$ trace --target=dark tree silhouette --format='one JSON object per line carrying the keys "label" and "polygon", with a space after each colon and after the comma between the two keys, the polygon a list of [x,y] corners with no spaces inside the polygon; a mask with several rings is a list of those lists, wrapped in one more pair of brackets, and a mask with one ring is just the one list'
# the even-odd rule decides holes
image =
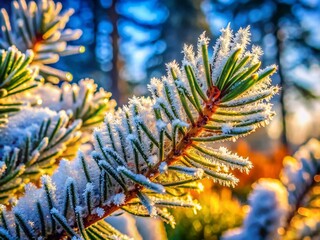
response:
{"label": "dark tree silhouette", "polygon": [[[223,1],[211,0],[205,9],[206,13],[209,17],[209,22],[212,23],[218,18],[226,20],[231,22],[233,26],[242,27],[250,24],[254,35],[253,40],[264,47],[266,62],[275,62],[279,65],[278,74],[278,80],[282,90],[280,94],[280,100],[283,130],[281,138],[282,143],[288,147],[286,116],[290,110],[286,101],[287,94],[291,92],[290,88],[295,88],[301,95],[309,98],[313,96],[312,89],[307,88],[294,79],[291,78],[289,73],[298,66],[302,64],[308,67],[313,63],[319,61],[320,44],[311,40],[315,32],[305,24],[306,19],[306,15],[320,13],[320,9],[319,4],[306,1],[287,0],[289,1],[278,0],[258,1],[259,0],[249,1]],[[288,54],[293,54],[298,51],[299,52],[293,61]],[[256,36],[265,36],[264,38]],[[216,26],[210,25],[214,28]]]}

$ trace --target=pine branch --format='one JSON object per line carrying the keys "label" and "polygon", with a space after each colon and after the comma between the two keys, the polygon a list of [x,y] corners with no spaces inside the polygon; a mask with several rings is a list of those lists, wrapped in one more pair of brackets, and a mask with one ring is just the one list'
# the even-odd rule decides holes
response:
{"label": "pine branch", "polygon": [[38,75],[38,70],[29,65],[32,60],[34,55],[32,51],[27,50],[26,54],[23,54],[14,47],[10,47],[7,51],[1,51],[0,56],[1,60],[0,65],[1,82],[0,89],[0,129],[4,127],[8,120],[8,116],[26,106],[31,106],[39,108],[48,108],[55,111],[59,111],[63,110],[68,111],[71,123],[77,119],[82,120],[82,131],[92,130],[96,126],[103,121],[105,112],[109,111],[112,112],[116,104],[114,100],[110,100],[111,93],[105,91],[101,88],[98,90],[92,79],[84,79],[80,81],[78,85],[76,84],[63,83],[61,88],[49,83],[43,85],[42,80]]}
{"label": "pine branch", "polygon": [[48,108],[54,111],[67,111],[70,117],[70,121],[81,120],[82,124],[80,129],[83,133],[87,132],[91,134],[93,128],[103,122],[104,118],[106,112],[113,112],[117,102],[110,98],[112,93],[104,91],[102,88],[98,89],[97,86],[92,79],[81,79],[78,84],[73,83],[72,85],[66,82],[60,87],[47,83],[31,91],[28,96],[21,96],[20,101],[29,102],[33,105],[36,102],[32,99],[37,99],[39,103],[37,106],[43,108]]}
{"label": "pine branch", "polygon": [[[24,55],[14,47],[10,47],[7,51],[1,51],[0,74],[0,90],[2,94],[0,98],[0,129],[1,133],[0,148],[0,162],[2,170],[0,176],[0,203],[6,203],[21,194],[26,182],[39,182],[39,176],[43,174],[52,174],[58,163],[62,158],[73,159],[81,143],[87,142],[93,127],[103,121],[104,115],[107,111],[113,111],[115,104],[114,100],[109,101],[111,94],[101,89],[97,92],[97,87],[92,80],[87,79],[80,81],[80,85],[64,83],[62,89],[49,83],[43,85],[41,81],[36,80],[38,73],[37,68],[31,68],[29,64],[34,56],[31,50]],[[49,111],[47,107],[54,111]]]}
{"label": "pine branch", "polygon": [[240,230],[231,230],[224,235],[222,239],[227,240],[244,240],[252,237],[257,240],[272,239],[279,239],[278,230],[284,227],[286,223],[286,218],[289,208],[286,189],[280,181],[275,179],[259,179],[259,181],[254,184],[252,193],[249,198],[250,211],[244,221],[243,226]]}
{"label": "pine branch", "polygon": [[31,65],[39,67],[40,75],[50,82],[57,83],[61,80],[72,80],[72,73],[65,72],[47,65],[58,62],[61,56],[72,55],[85,52],[84,46],[74,46],[68,45],[68,42],[79,39],[82,34],[81,30],[64,29],[70,17],[74,12],[73,8],[61,13],[62,5],[60,2],[56,3],[52,0],[37,1],[38,3],[31,1],[27,4],[25,0],[12,1],[12,9],[13,13],[10,19],[6,10],[1,8],[1,23],[2,35],[0,39],[0,48],[6,49],[14,44],[20,51],[25,51],[28,49],[32,49],[34,53],[34,57]]}
{"label": "pine branch", "polygon": [[[286,157],[284,160],[284,167],[281,174],[281,183],[277,180],[269,179],[260,180],[258,184],[260,186],[255,188],[250,198],[250,202],[251,210],[247,217],[241,230],[230,232],[224,236],[224,240],[240,239],[246,239],[251,236],[257,239],[302,239],[305,237],[319,237],[320,221],[320,196],[317,188],[319,188],[320,161],[319,156],[320,142],[314,139],[312,139],[305,145],[300,148],[293,157]],[[275,186],[270,188],[271,184]]]}
{"label": "pine branch", "polygon": [[[319,156],[320,142],[315,139],[311,139],[306,145],[302,146],[294,156],[294,158],[289,157],[284,160],[284,168],[281,175],[281,179],[288,191],[288,200],[291,206],[290,210],[287,217],[287,224],[284,230],[285,239],[290,239],[292,236],[302,238],[309,235],[310,236],[314,235],[319,237],[318,225],[320,224],[320,196],[316,189],[319,188],[320,162]],[[310,226],[310,222],[314,223]]]}
{"label": "pine branch", "polygon": [[[40,109],[36,110],[31,108],[25,108],[14,116],[10,118],[7,128],[3,129],[1,134],[2,138],[0,141],[0,161],[1,165],[0,182],[0,202],[5,203],[20,195],[22,190],[27,182],[37,182],[42,174],[51,174],[56,167],[58,162],[61,158],[73,156],[78,149],[80,141],[81,134],[78,130],[82,122],[78,120],[71,124],[69,118],[66,113],[62,111],[58,113],[45,109]],[[27,117],[32,124],[25,121]]]}
{"label": "pine branch", "polygon": [[7,124],[8,120],[8,116],[19,111],[25,104],[24,102],[17,99],[17,96],[25,96],[29,90],[35,88],[39,86],[41,82],[36,80],[38,74],[38,70],[30,68],[29,64],[33,58],[33,52],[29,50],[24,54],[17,50],[16,47],[12,46],[13,47],[9,47],[7,51],[3,50],[0,51],[0,132],[2,131],[1,129]]}
{"label": "pine branch", "polygon": [[[114,114],[107,114],[103,125],[94,132],[94,150],[89,157],[85,157],[81,152],[73,162],[63,161],[53,177],[42,177],[42,186],[39,190],[29,186],[25,195],[19,200],[13,210],[5,213],[5,220],[1,222],[4,234],[17,235],[26,239],[30,234],[36,238],[42,236],[57,239],[66,234],[72,235],[73,231],[79,236],[91,239],[90,234],[94,234],[91,225],[120,209],[136,215],[158,217],[174,225],[173,219],[165,208],[181,206],[197,209],[198,205],[184,192],[189,188],[198,187],[192,183],[204,177],[208,177],[224,185],[233,186],[239,181],[229,172],[234,169],[246,172],[252,167],[249,161],[236,155],[223,148],[212,148],[216,143],[227,140],[233,140],[251,133],[257,128],[268,123],[274,114],[270,109],[270,98],[278,91],[278,87],[270,87],[270,76],[277,69],[273,66],[260,70],[259,53],[255,47],[252,52],[246,51],[250,35],[248,29],[242,29],[234,36],[229,28],[222,30],[222,35],[217,41],[212,60],[208,58],[208,40],[203,34],[199,39],[197,56],[193,53],[191,45],[184,48],[185,57],[181,68],[174,62],[168,65],[168,75],[160,80],[152,79],[149,88],[152,98],[132,98],[128,105],[121,108]],[[7,227],[2,224],[9,221],[13,224]],[[41,224],[30,226],[29,222],[36,222]],[[62,216],[69,220],[63,222]],[[40,216],[46,216],[47,222]],[[57,225],[64,230],[57,230]]]}

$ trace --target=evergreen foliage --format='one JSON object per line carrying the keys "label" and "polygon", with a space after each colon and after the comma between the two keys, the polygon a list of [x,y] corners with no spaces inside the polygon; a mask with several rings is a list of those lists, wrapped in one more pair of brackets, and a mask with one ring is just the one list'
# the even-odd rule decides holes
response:
{"label": "evergreen foliage", "polygon": [[303,239],[306,237],[312,237],[312,239],[316,239],[320,237],[319,233],[320,227],[320,213],[319,209],[320,205],[319,191],[320,161],[319,156],[320,143],[317,139],[312,139],[299,149],[293,157],[286,157],[284,160],[284,166],[281,175],[281,181],[272,179],[261,179],[255,186],[250,198],[250,203],[251,209],[245,221],[242,229],[230,232],[226,235],[224,239],[246,239],[249,237],[255,237],[255,239]]}
{"label": "evergreen foliage", "polygon": [[[71,159],[75,156],[80,145],[88,141],[94,127],[103,121],[105,113],[114,109],[115,101],[109,101],[111,94],[101,89],[97,90],[97,85],[90,79],[83,79],[77,84],[64,83],[59,87],[50,83],[44,83],[52,79],[52,75],[43,74],[42,63],[36,60],[40,53],[35,47],[39,41],[49,46],[54,43],[50,36],[56,35],[65,36],[59,39],[66,42],[69,38],[60,33],[68,18],[57,15],[61,9],[61,3],[55,4],[51,1],[43,1],[38,5],[31,1],[26,9],[25,1],[13,1],[14,13],[18,15],[14,18],[15,24],[20,24],[24,32],[27,28],[24,24],[30,24],[34,21],[39,21],[39,13],[42,17],[44,30],[33,29],[39,40],[34,39],[31,47],[22,41],[23,36],[11,28],[7,16],[6,11],[2,8],[3,24],[2,29],[1,46],[6,48],[10,44],[17,44],[0,51],[0,160],[1,166],[0,183],[0,203],[7,204],[11,202],[15,203],[15,198],[21,194],[26,183],[30,182],[39,183],[40,175],[52,173],[62,158]],[[51,41],[43,40],[40,33],[46,34]],[[53,32],[49,33],[48,26],[54,22]],[[51,59],[53,50],[48,48],[46,52]],[[77,31],[65,30],[70,34]],[[41,9],[36,13],[31,11],[36,9]]]}
{"label": "evergreen foliage", "polygon": [[30,69],[29,64],[33,58],[33,52],[29,50],[24,54],[17,50],[15,46],[13,46],[8,48],[8,51],[2,50],[0,52],[0,118],[0,129],[6,125],[8,116],[13,113],[19,111],[23,103],[15,98],[18,94],[20,96],[26,93],[26,91],[36,87],[39,85],[39,81],[35,81],[38,74],[38,69]]}
{"label": "evergreen foliage", "polygon": [[83,46],[70,46],[67,42],[79,39],[82,34],[82,30],[65,29],[66,25],[74,11],[72,8],[61,14],[62,6],[60,2],[56,3],[52,0],[39,0],[38,3],[31,1],[27,4],[25,0],[20,0],[16,1],[12,1],[12,14],[10,19],[5,9],[1,9],[1,21],[2,37],[0,43],[0,48],[6,49],[14,45],[21,51],[25,51],[32,48],[34,55],[31,65],[39,68],[40,73],[49,82],[57,83],[61,80],[72,80],[72,74],[54,68],[48,65],[59,61],[60,56],[72,55],[83,52],[85,50]]}
{"label": "evergreen foliage", "polygon": [[[41,177],[41,188],[37,189],[28,184],[24,197],[20,198],[13,210],[5,213],[5,221],[13,224],[4,230],[8,235],[17,234],[17,227],[20,236],[58,238],[66,235],[88,239],[117,235],[114,231],[105,230],[106,235],[101,237],[96,230],[102,224],[100,220],[121,209],[135,215],[158,217],[174,226],[175,221],[166,208],[185,207],[199,209],[199,205],[185,194],[187,189],[197,188],[196,180],[208,177],[224,185],[233,186],[238,182],[230,171],[236,168],[247,173],[252,166],[249,161],[230,152],[225,148],[213,148],[218,142],[235,139],[253,132],[257,128],[269,122],[273,115],[269,101],[271,96],[278,91],[277,87],[270,86],[270,76],[277,69],[273,66],[258,70],[261,64],[259,60],[261,50],[256,47],[250,52],[246,50],[250,37],[249,28],[241,29],[234,36],[229,27],[222,31],[222,35],[215,45],[213,57],[209,61],[208,52],[208,38],[201,34],[198,43],[197,55],[194,54],[191,46],[184,46],[184,62],[180,68],[175,61],[167,65],[168,75],[160,80],[152,79],[149,87],[152,97],[131,98],[128,105],[106,115],[104,123],[94,131],[94,149],[89,156],[80,152],[73,162],[62,161],[59,167],[52,177],[46,176]],[[30,210],[35,214],[24,214]],[[30,226],[29,222],[37,223]]]}
{"label": "evergreen foliage", "polygon": [[[229,26],[223,30],[213,49],[213,56],[209,57],[209,40],[203,33],[199,38],[196,54],[191,46],[184,46],[184,59],[180,67],[175,61],[167,65],[167,75],[159,79],[152,79],[149,88],[152,97],[132,97],[127,105],[113,112],[114,101],[109,101],[110,95],[102,89],[98,90],[92,79],[81,80],[79,85],[64,83],[59,87],[52,84],[66,79],[66,74],[45,65],[58,61],[59,56],[78,52],[78,48],[67,46],[67,41],[77,39],[80,35],[78,30],[63,30],[72,10],[61,15],[62,4],[47,0],[41,1],[37,4],[31,0],[28,5],[23,0],[13,2],[13,17],[10,23],[6,10],[2,10],[2,31],[1,46],[8,49],[3,51],[0,68],[1,94],[4,98],[0,109],[7,109],[11,106],[20,106],[13,110],[3,110],[0,146],[0,194],[1,204],[0,219],[0,236],[4,239],[59,239],[68,236],[74,239],[127,239],[103,220],[119,210],[139,216],[160,218],[174,227],[175,221],[168,208],[182,207],[197,210],[201,207],[187,192],[191,189],[199,189],[198,179],[209,178],[225,186],[235,186],[239,180],[231,173],[234,169],[247,173],[252,167],[251,162],[218,145],[223,141],[234,141],[253,132],[258,128],[269,123],[274,114],[270,100],[278,91],[278,87],[272,86],[270,77],[276,70],[275,65],[260,69],[261,48],[254,46],[249,50],[250,36],[249,28],[241,29],[234,35]],[[92,144],[86,151],[75,152],[89,140],[92,129],[104,119],[104,122],[94,129]],[[31,48],[24,55],[16,49],[23,51]],[[76,153],[75,160],[70,161]]]}

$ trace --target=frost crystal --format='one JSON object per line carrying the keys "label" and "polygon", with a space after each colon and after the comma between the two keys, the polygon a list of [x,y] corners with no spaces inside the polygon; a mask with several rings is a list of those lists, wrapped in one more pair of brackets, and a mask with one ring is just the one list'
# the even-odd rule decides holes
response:
{"label": "frost crystal", "polygon": [[166,128],[166,123],[164,121],[158,120],[156,124],[157,124],[157,128],[159,132],[160,131]]}
{"label": "frost crystal", "polygon": [[153,155],[148,157],[148,162],[153,166],[157,164],[158,162],[158,156],[157,155]]}
{"label": "frost crystal", "polygon": [[172,123],[173,126],[188,127],[189,127],[189,124],[185,122],[178,119],[175,119]]}
{"label": "frost crystal", "polygon": [[105,212],[104,209],[103,209],[99,207],[98,206],[95,210],[96,214],[100,217],[102,217],[103,216]]}
{"label": "frost crystal", "polygon": [[[246,50],[247,45],[250,43],[250,39],[251,35],[250,30],[250,26],[245,27],[247,28],[240,28],[236,34],[235,35],[233,42],[234,46],[232,47],[237,48],[243,48],[241,49]],[[261,56],[261,55],[262,54],[258,55]]]}
{"label": "frost crystal", "polygon": [[233,130],[233,126],[229,123],[225,123],[227,124],[223,124],[221,128],[221,129],[224,134],[228,134],[229,133]]}
{"label": "frost crystal", "polygon": [[220,147],[219,150],[222,154],[227,154],[228,152],[227,148],[225,147]]}
{"label": "frost crystal", "polygon": [[1,176],[5,171],[7,167],[5,163],[6,162],[1,162],[0,160],[0,178]]}
{"label": "frost crystal", "polygon": [[204,171],[203,169],[199,168],[198,168],[196,172],[195,170],[194,176],[197,178],[201,179],[203,177]]}
{"label": "frost crystal", "polygon": [[125,203],[125,196],[126,198],[125,194],[121,193],[119,193],[115,195],[114,196],[112,201],[115,205],[119,206]]}
{"label": "frost crystal", "polygon": [[168,167],[167,163],[163,162],[162,162],[159,167],[159,169],[160,173],[164,173],[167,172],[168,168]]}
{"label": "frost crystal", "polygon": [[208,45],[210,39],[207,37],[206,38],[206,33],[205,31],[199,36],[198,41],[198,48],[202,49],[201,48],[201,46],[204,45]]}
{"label": "frost crystal", "polygon": [[75,208],[75,212],[80,213],[78,214],[82,214],[83,208],[80,206],[76,206]]}

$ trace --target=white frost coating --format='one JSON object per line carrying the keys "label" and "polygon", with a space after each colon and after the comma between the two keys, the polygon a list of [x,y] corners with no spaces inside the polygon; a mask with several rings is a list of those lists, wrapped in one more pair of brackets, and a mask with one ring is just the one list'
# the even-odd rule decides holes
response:
{"label": "white frost coating", "polygon": [[128,134],[127,136],[127,140],[132,141],[136,139],[136,136],[133,134]]}
{"label": "white frost coating", "polygon": [[198,49],[200,48],[201,50],[201,46],[204,45],[208,45],[210,40],[207,36],[206,38],[206,33],[205,31],[199,36],[198,41]]}
{"label": "white frost coating", "polygon": [[318,159],[320,155],[320,142],[315,139],[311,139],[295,153],[294,157],[288,157],[284,159],[284,167],[281,173],[281,179],[284,184],[287,188],[289,195],[289,202],[291,205],[295,205],[302,195],[307,187],[312,184],[314,176],[318,174],[318,170],[320,167],[320,161],[313,161],[312,158],[314,157]]}
{"label": "white frost coating", "polygon": [[[133,98],[128,105],[121,108],[114,113],[107,116],[103,125],[94,131],[94,152],[87,158],[86,162],[92,185],[87,186],[86,177],[79,158],[69,162],[62,160],[58,169],[52,177],[51,182],[54,187],[49,187],[53,197],[53,205],[60,213],[63,209],[65,187],[68,177],[72,178],[75,185],[75,192],[78,198],[78,203],[86,210],[83,189],[92,190],[92,209],[99,207],[107,209],[108,205],[112,203],[119,205],[125,203],[125,191],[136,191],[135,186],[139,184],[158,193],[165,193],[165,188],[160,184],[152,182],[148,178],[158,169],[151,169],[147,161],[159,154],[159,131],[165,129],[163,154],[165,158],[172,153],[176,154],[173,150],[173,139],[178,145],[182,135],[178,130],[178,140],[172,137],[173,127],[178,125],[189,127],[190,120],[181,104],[175,85],[178,85],[179,91],[186,91],[186,103],[194,120],[199,119],[199,113],[189,99],[190,89],[189,82],[183,67],[174,62],[168,65],[169,75],[159,80],[153,78],[150,87],[152,98]],[[215,53],[217,57],[214,62],[209,62],[214,74],[219,72],[228,58],[236,49],[232,49],[233,44],[242,44],[244,49],[247,41],[244,33],[239,33],[236,41],[229,27],[224,31],[218,42],[219,47],[215,48]],[[36,211],[36,200],[40,201],[46,216],[49,214],[44,187],[37,190],[28,188],[25,196],[20,199],[15,209],[25,213],[24,216],[27,222],[38,222],[40,217],[27,213]],[[240,109],[236,105],[240,102],[245,105],[244,111],[248,107],[259,104],[266,107],[265,103],[275,93],[276,89],[262,85],[260,90],[255,89],[244,95],[237,97],[236,101],[219,104],[236,112]],[[208,43],[208,39],[203,34],[198,41],[199,46],[198,53],[193,57],[190,49],[186,49],[186,59],[191,62],[195,61],[194,71],[200,88],[205,95],[208,89],[202,57],[203,45]],[[213,160],[209,159],[208,163],[223,161],[232,166],[248,167],[247,163],[242,159],[224,151],[220,152],[216,150]],[[229,170],[223,165],[217,164],[219,169],[207,169],[214,180],[223,184],[234,185],[238,180],[230,174],[225,174],[223,170]],[[111,156],[102,154],[104,149],[114,149],[126,162],[125,167],[121,167]],[[184,171],[200,176],[204,171],[196,169],[205,167],[199,163],[192,169],[184,169]],[[241,130],[232,121],[233,129],[224,129],[232,136],[237,137],[232,133]],[[74,217],[69,217],[68,224],[73,228],[78,228]],[[159,171],[166,172],[167,167],[165,163],[161,163]],[[171,68],[180,80],[174,81],[171,75]],[[216,133],[204,131],[210,137],[215,137]],[[65,92],[72,90],[72,86],[65,85]],[[13,220],[9,231],[14,232],[14,222]],[[204,107],[201,95],[199,98],[201,107]],[[139,125],[140,121],[145,125],[145,130]],[[268,118],[269,112],[260,116]],[[205,143],[201,143],[204,149],[208,149]],[[146,128],[149,132],[149,137],[145,135]],[[176,180],[181,180],[178,172]],[[133,139],[137,145],[130,144]],[[196,157],[203,157],[199,152]],[[77,99],[75,105],[80,106]],[[159,175],[159,179],[167,176]],[[100,169],[99,164],[105,166]],[[36,229],[35,234],[41,232]],[[106,183],[105,189],[101,187]],[[13,213],[8,213],[11,218]],[[220,122],[217,126],[222,127]],[[111,131],[108,130],[109,123]],[[162,120],[157,121],[161,116]],[[65,99],[69,103],[69,98]],[[88,214],[85,210],[83,214]],[[239,124],[243,123],[242,119]]]}
{"label": "white frost coating", "polygon": [[142,118],[139,116],[135,116],[133,119],[134,123],[137,125],[142,123]]}
{"label": "white frost coating", "polygon": [[86,191],[93,191],[94,187],[94,185],[93,184],[89,182],[89,183],[86,184],[85,192]]}
{"label": "white frost coating", "polygon": [[125,167],[123,166],[119,166],[117,169],[117,171],[122,173],[130,179],[140,184],[149,189],[159,193],[165,193],[165,189],[162,185],[151,182],[148,178],[141,174],[138,174],[134,173]]}
{"label": "white frost coating", "polygon": [[95,208],[95,213],[100,217],[102,217],[105,213],[104,209],[99,207]]}
{"label": "white frost coating", "polygon": [[[82,118],[87,112],[91,108],[93,109],[99,106],[107,104],[111,110],[115,106],[115,102],[109,99],[112,95],[108,92],[104,91],[101,87],[99,90],[97,84],[94,83],[93,79],[86,78],[81,80],[76,84],[72,84],[65,82],[62,84],[61,88],[55,85],[48,83],[44,85],[37,88],[31,90],[28,95],[21,96],[19,100],[30,102],[32,102],[32,99],[38,99],[38,107],[45,108],[55,111],[67,111],[73,114],[74,116],[77,112],[77,119]],[[106,111],[102,111],[98,118],[103,118],[103,113]],[[75,101],[73,100],[75,95]]]}
{"label": "white frost coating", "polygon": [[275,69],[276,72],[278,70],[278,66],[275,64],[271,64],[273,65],[268,66],[263,69],[259,70],[258,74],[259,73],[269,71],[273,69]]}
{"label": "white frost coating", "polygon": [[[67,23],[74,10],[70,9],[63,13],[60,11],[62,7],[61,4],[57,4],[52,1],[47,1],[42,4],[28,4],[24,0],[18,4],[14,5],[12,17],[10,19],[6,10],[2,11],[5,17],[5,24],[2,25],[2,30],[5,31],[5,28],[10,34],[10,38],[2,38],[1,43],[3,47],[7,48],[12,45],[16,46],[20,49],[35,49],[35,58],[38,60],[33,64],[39,67],[58,62],[60,55],[73,55],[81,52],[80,46],[69,46],[67,42],[79,39],[82,34],[82,30],[75,30],[65,29]],[[46,12],[47,16],[47,20],[40,20],[37,14],[29,14],[27,19],[23,16],[19,14],[24,11],[30,13],[43,13],[50,4],[52,11]],[[30,22],[37,22],[28,32],[23,34],[17,29],[26,29]],[[54,68],[50,68],[49,72],[53,72],[58,76],[66,75],[66,73]],[[51,31],[47,28],[58,22],[59,26],[50,32]],[[43,39],[40,45],[34,38],[40,32],[39,37]],[[40,30],[45,26],[45,30]],[[12,28],[11,26],[16,26]]]}
{"label": "white frost coating", "polygon": [[5,163],[5,162],[0,161],[0,177],[1,177],[3,173],[4,173],[7,168],[6,164]]}
{"label": "white frost coating", "polygon": [[151,212],[150,213],[149,211],[150,217],[154,218],[158,216],[157,209],[156,207],[152,206]]}
{"label": "white frost coating", "polygon": [[[42,122],[46,119],[51,118],[55,121],[58,117],[62,117],[63,119],[67,118],[65,111],[57,113],[48,109],[49,108],[43,109],[39,109],[27,107],[16,114],[9,118],[9,121],[6,128],[1,129],[0,145],[8,145],[11,147],[15,146],[19,147],[19,145],[24,139],[30,133],[32,138],[37,138],[34,136],[39,129]],[[28,119],[28,121],[25,120]]]}
{"label": "white frost coating", "polygon": [[125,198],[126,198],[125,194],[121,193],[119,193],[115,195],[114,196],[112,200],[112,201],[115,205],[119,206],[125,203]]}
{"label": "white frost coating", "polygon": [[203,174],[204,174],[204,170],[201,168],[195,168],[180,166],[174,166],[169,168],[169,169],[175,170],[185,174],[190,175],[197,178],[202,178]]}
{"label": "white frost coating", "polygon": [[70,239],[73,240],[81,240],[83,239],[76,236],[74,236]]}
{"label": "white frost coating", "polygon": [[189,127],[189,124],[185,122],[178,119],[175,119],[172,123],[173,126],[188,127]]}
{"label": "white frost coating", "polygon": [[[230,130],[230,133],[233,134],[243,134],[247,133],[256,129],[256,126],[252,125],[247,125],[249,126],[239,127],[235,127]],[[262,124],[264,123],[259,123]]]}
{"label": "white frost coating", "polygon": [[230,132],[233,130],[233,126],[229,123],[225,123],[224,125],[223,123],[221,129],[224,134],[232,133]]}
{"label": "white frost coating", "polygon": [[31,227],[34,227],[35,225],[35,223],[31,221],[28,221],[28,225]]}
{"label": "white frost coating", "polygon": [[[244,52],[245,51],[247,46],[250,42],[251,38],[250,40],[251,35],[250,30],[250,26],[245,27],[247,28],[240,28],[236,34],[235,32],[235,36],[233,40],[232,47],[233,48],[237,49],[238,48],[242,48]],[[260,54],[259,56],[261,56]]]}
{"label": "white frost coating", "polygon": [[52,213],[59,214],[59,212],[56,208],[52,208],[50,212]]}
{"label": "white frost coating", "polygon": [[164,173],[167,172],[168,168],[168,166],[166,162],[162,162],[159,167],[159,169],[160,173]]}
{"label": "white frost coating", "polygon": [[156,155],[151,155],[153,156],[149,156],[148,159],[148,163],[149,163],[153,166],[157,164],[159,159],[158,160],[158,156]]}
{"label": "white frost coating", "polygon": [[83,210],[84,209],[80,206],[76,206],[75,208],[75,212],[79,214],[82,214]]}
{"label": "white frost coating", "polygon": [[[235,153],[233,153],[226,148],[225,147],[221,147],[218,149],[214,149],[210,147],[212,146],[206,146],[208,150],[210,150],[209,155],[203,155],[203,157],[208,158],[209,162],[213,163],[227,171],[231,168],[232,169],[238,169],[242,172],[244,172],[248,173],[251,168],[252,168],[252,164],[249,160],[248,158],[244,158],[240,156]],[[207,157],[210,156],[209,158]]]}
{"label": "white frost coating", "polygon": [[[263,55],[263,51],[261,47],[259,46],[257,46],[253,45],[252,48],[252,54],[250,54],[252,57],[251,63],[254,64],[256,64],[259,60],[262,55]],[[272,65],[273,68],[276,65]]]}
{"label": "white frost coating", "polygon": [[225,147],[219,147],[219,150],[221,154],[227,154],[229,152],[227,148]]}
{"label": "white frost coating", "polygon": [[201,178],[202,178],[204,174],[204,170],[200,168],[199,168],[195,171],[194,175],[195,177],[200,179]]}
{"label": "white frost coating", "polygon": [[215,81],[219,76],[230,52],[230,46],[232,39],[233,36],[232,31],[230,28],[230,24],[228,24],[227,28],[221,30],[221,35],[217,41],[214,47],[214,53],[213,55],[215,59],[214,60],[214,64],[212,68],[212,77]]}
{"label": "white frost coating", "polygon": [[[179,75],[181,74],[179,66],[179,65],[175,60],[171,62],[166,64],[167,70],[168,71],[171,69]],[[169,74],[168,74],[169,76],[171,75]]]}
{"label": "white frost coating", "polygon": [[289,208],[287,200],[288,196],[285,188],[280,181],[273,179],[260,179],[259,182],[254,185],[253,193],[249,196],[249,201],[251,209],[247,217],[244,222],[243,228],[239,231],[233,232],[234,236],[230,233],[226,235],[223,239],[228,240],[233,239],[244,240],[252,238],[259,240],[267,239],[268,240],[276,239],[277,233],[278,228],[284,226],[286,222],[286,218]]}
{"label": "white frost coating", "polygon": [[220,43],[220,50],[219,55],[220,53],[220,58],[222,58],[228,54],[230,50],[230,45],[233,37],[233,33],[230,27],[230,23],[229,23],[226,28],[221,30],[221,36],[219,37]]}
{"label": "white frost coating", "polygon": [[186,88],[186,83],[180,80],[178,80],[177,79],[176,84],[179,88]]}
{"label": "white frost coating", "polygon": [[238,98],[222,103],[221,103],[220,107],[233,107],[239,105],[245,105],[251,103],[255,101],[262,101],[263,99],[267,100],[271,98],[273,95],[279,91],[279,88],[277,87],[271,87],[268,89],[262,90],[255,92],[253,92],[247,95],[240,98]]}
{"label": "white frost coating", "polygon": [[148,90],[151,92],[154,97],[155,97],[154,94],[154,92],[158,90],[158,86],[161,86],[161,83],[160,79],[153,77],[152,79],[151,77],[150,84],[147,85]]}
{"label": "white frost coating", "polygon": [[51,178],[49,175],[45,175],[41,177],[41,180],[42,184],[46,185],[48,188],[48,190],[54,192],[56,189],[56,187]]}
{"label": "white frost coating", "polygon": [[50,213],[55,215],[58,216],[60,221],[64,221],[62,222],[66,225],[68,225],[68,222],[64,215],[60,213],[56,208],[52,208],[50,211]]}
{"label": "white frost coating", "polygon": [[[315,179],[313,179],[318,173],[320,164],[319,160],[320,156],[320,142],[315,139],[311,139],[308,143],[303,146],[295,153],[294,157],[286,157],[284,160],[284,167],[281,173],[281,179],[282,183],[277,180],[267,179],[260,180],[254,187],[254,191],[251,195],[250,200],[251,210],[246,219],[243,228],[231,231],[224,235],[224,240],[242,240],[250,238],[259,239],[278,239],[294,237],[296,239],[300,239],[311,236],[319,236],[313,234],[319,233],[320,225],[316,226],[316,221],[312,214],[307,217],[299,215],[297,207],[308,207],[308,201],[300,201],[308,195],[308,200],[313,197],[310,187]],[[280,228],[290,229],[285,236],[279,236],[276,231]],[[293,216],[291,223],[287,223],[288,216]],[[308,224],[311,222],[311,226]]]}
{"label": "white frost coating", "polygon": [[156,123],[156,124],[158,131],[161,131],[166,128],[167,124],[163,121],[162,120],[158,120]]}
{"label": "white frost coating", "polygon": [[195,61],[195,57],[193,49],[193,46],[191,45],[184,44],[183,51],[182,51],[184,54],[183,65],[190,65],[195,66],[196,62]]}

